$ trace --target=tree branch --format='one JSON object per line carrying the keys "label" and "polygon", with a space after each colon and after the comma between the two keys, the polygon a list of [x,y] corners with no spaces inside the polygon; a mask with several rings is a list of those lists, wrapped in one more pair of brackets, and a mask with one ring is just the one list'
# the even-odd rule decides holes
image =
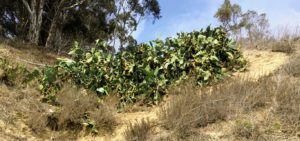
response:
{"label": "tree branch", "polygon": [[22,0],[22,1],[26,8],[29,12],[30,13],[32,13],[32,11],[27,1],[26,0]]}
{"label": "tree branch", "polygon": [[71,9],[79,5],[83,4],[86,0],[81,0],[81,1],[72,5],[68,7],[66,7],[62,10],[66,10]]}
{"label": "tree branch", "polygon": [[47,65],[43,64],[31,62],[23,59],[21,59],[17,57],[16,60],[24,62],[28,64],[37,66],[41,67],[45,67]]}

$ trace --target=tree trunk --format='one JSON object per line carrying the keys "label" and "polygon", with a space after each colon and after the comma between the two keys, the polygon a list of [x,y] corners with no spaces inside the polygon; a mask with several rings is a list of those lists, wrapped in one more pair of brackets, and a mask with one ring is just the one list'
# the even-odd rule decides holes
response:
{"label": "tree trunk", "polygon": [[22,1],[26,8],[29,13],[30,24],[29,27],[28,38],[29,42],[33,43],[37,45],[38,45],[42,22],[42,17],[44,6],[45,0],[40,0],[38,4],[38,1],[36,0],[31,0],[31,5],[29,6],[28,2],[26,0],[22,0]]}
{"label": "tree trunk", "polygon": [[50,28],[47,39],[45,47],[48,48],[53,48],[54,46],[56,34],[59,28],[59,22],[58,22],[61,16],[61,13],[57,13],[52,20]]}
{"label": "tree trunk", "polygon": [[53,48],[54,46],[56,34],[59,28],[59,21],[61,18],[62,17],[63,5],[65,1],[66,0],[62,0],[59,4],[56,11],[51,23],[51,24],[48,35],[45,47],[48,48]]}
{"label": "tree trunk", "polygon": [[3,36],[4,36],[4,32],[1,24],[0,27],[0,37]]}
{"label": "tree trunk", "polygon": [[38,10],[36,22],[36,26],[34,34],[35,34],[35,38],[34,40],[38,43],[40,36],[40,32],[42,27],[43,15],[44,6],[45,0],[40,0],[39,6],[37,10]]}

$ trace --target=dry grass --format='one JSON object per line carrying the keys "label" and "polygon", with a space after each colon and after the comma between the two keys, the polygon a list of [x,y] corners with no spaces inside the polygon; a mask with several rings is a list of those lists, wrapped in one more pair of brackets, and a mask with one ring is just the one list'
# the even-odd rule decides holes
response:
{"label": "dry grass", "polygon": [[32,114],[27,122],[27,123],[32,130],[32,131],[38,135],[40,135],[44,134],[47,130],[47,118],[48,118],[46,114],[43,114],[39,112],[36,112],[32,113]]}
{"label": "dry grass", "polygon": [[[26,125],[27,121],[30,121],[31,116],[34,117],[31,121],[31,122],[36,125],[31,126],[35,133],[40,134],[39,130],[45,126],[41,125],[38,125],[40,118],[41,117],[36,117],[33,111],[43,111],[48,108],[47,107],[46,105],[41,103],[38,99],[39,93],[35,90],[30,88],[22,87],[24,88],[6,87],[8,86],[2,84],[0,87],[0,121],[4,123],[4,125],[0,125],[2,129],[0,132],[1,136],[0,135],[0,140],[20,140],[17,138],[27,138],[22,134],[26,134],[26,132],[23,132],[28,129]],[[39,129],[37,130],[34,129]]]}
{"label": "dry grass", "polygon": [[295,77],[300,77],[300,54],[295,54],[297,55],[293,55],[290,59],[289,62],[282,67],[281,72],[283,74],[289,75]]}
{"label": "dry grass", "polygon": [[106,107],[104,104],[99,102],[99,98],[93,93],[88,93],[83,90],[71,87],[66,87],[58,97],[58,102],[62,105],[60,110],[58,112],[58,124],[59,128],[66,129],[76,130],[78,129],[82,130],[83,126],[83,123],[88,123],[88,128],[92,128],[92,132],[95,132],[95,130],[105,130],[112,131],[116,123],[114,115],[114,111],[110,108]]}
{"label": "dry grass", "polygon": [[277,105],[275,114],[278,115],[283,125],[283,132],[290,133],[294,135],[298,132],[300,131],[300,86],[300,54],[296,55],[294,55],[287,64],[283,66],[282,70],[279,75],[283,76],[282,77],[281,81],[279,83],[276,96],[276,105]]}
{"label": "dry grass", "polygon": [[289,54],[294,52],[297,46],[297,44],[300,40],[300,26],[292,26],[286,25],[288,26],[278,27],[272,33],[272,34],[267,33],[263,33],[264,35],[262,39],[255,39],[257,40],[251,42],[249,39],[245,38],[240,38],[237,42],[239,47],[240,46],[241,46],[245,48],[250,48],[262,50],[271,50],[274,52],[282,52],[287,53]]}
{"label": "dry grass", "polygon": [[296,45],[300,36],[300,28],[299,26],[293,27],[295,26],[287,26],[283,27],[278,27],[277,31],[277,35],[276,32],[273,36],[273,38],[276,40],[270,41],[272,49],[272,51],[277,52],[292,53],[295,51],[297,46]]}
{"label": "dry grass", "polygon": [[[224,123],[218,121],[236,121],[232,130],[232,135],[240,140],[257,140],[263,134],[272,134],[275,136],[296,136],[297,141],[300,128],[300,55],[294,55],[282,69],[275,73],[255,81],[245,78],[234,78],[225,80],[221,83],[205,88],[196,87],[191,81],[170,89],[169,92],[170,100],[162,107],[158,113],[160,125],[162,132],[157,135],[153,135],[154,130],[153,123],[147,120],[143,120],[132,123],[128,126],[124,135],[127,140],[144,140],[157,138],[159,140],[213,140],[198,129],[208,127],[212,124]],[[65,87],[60,93],[57,99],[60,106],[54,107],[38,101],[38,91],[31,89],[21,90],[26,86],[18,87],[19,83],[17,79],[7,79],[7,72],[3,68],[0,72],[0,77],[3,83],[0,86],[0,113],[1,111],[0,119],[6,123],[15,126],[14,124],[21,119],[26,119],[29,127],[37,134],[52,134],[55,129],[58,133],[63,135],[55,137],[57,140],[76,139],[77,132],[85,131],[97,133],[107,132],[112,133],[116,125],[116,120],[114,116],[114,110],[109,107],[116,106],[103,103],[97,96],[71,86]],[[248,115],[255,115],[255,113],[262,113],[269,116],[269,118],[257,119]],[[288,45],[283,42],[291,42],[290,37],[289,40],[282,40],[283,45]],[[276,131],[268,133],[271,129]],[[289,53],[289,49],[283,51]],[[62,134],[66,132],[72,132],[67,134]],[[247,118],[243,117],[248,114]]]}
{"label": "dry grass", "polygon": [[260,134],[261,134],[259,130],[259,126],[257,124],[253,123],[253,121],[245,119],[239,119],[235,121],[234,129],[233,130],[233,134],[238,138],[240,138],[250,140],[257,140],[259,138]]}
{"label": "dry grass", "polygon": [[[191,83],[186,83],[170,91],[172,97],[169,103],[160,110],[158,114],[163,127],[173,134],[169,136],[176,136],[177,139],[187,139],[199,134],[199,132],[194,132],[197,128],[206,126],[221,120],[232,120],[248,114],[266,110],[264,109],[274,108],[274,98],[279,95],[285,93],[293,94],[291,92],[292,88],[287,87],[284,85],[291,85],[295,87],[298,85],[292,85],[292,81],[284,79],[280,79],[272,73],[271,75],[263,77],[256,81],[251,80],[247,78],[234,78],[225,80],[221,83],[208,88],[197,88]],[[259,137],[261,133],[256,126],[256,124],[252,123],[248,126],[246,122],[237,122],[233,133],[238,137],[254,140]],[[293,113],[298,115],[296,107],[296,103],[300,101],[293,102],[294,106]],[[287,100],[278,105],[286,105]],[[285,97],[295,98],[295,93],[294,96],[290,95]],[[283,101],[284,98],[279,98]]]}
{"label": "dry grass", "polygon": [[78,89],[71,86],[67,86],[57,96],[58,102],[61,106],[60,110],[57,111],[57,116],[55,115],[53,116],[57,117],[59,129],[66,129],[68,128],[72,130],[82,130],[83,128],[82,124],[85,115],[89,110],[93,110],[97,105],[97,100],[98,98],[94,95],[81,92],[79,91],[82,91]]}
{"label": "dry grass", "polygon": [[40,112],[36,111],[36,113],[32,115],[31,120],[29,120],[28,124],[34,132],[41,133],[47,129],[58,131],[67,131],[71,133],[74,138],[82,131],[87,131],[87,133],[95,133],[112,132],[116,124],[116,120],[114,115],[114,111],[102,103],[99,103],[99,98],[94,94],[88,93],[81,89],[76,88],[71,86],[66,86],[59,94],[57,98],[58,102],[60,106],[50,108],[46,111]]}
{"label": "dry grass", "polygon": [[145,141],[149,139],[151,135],[151,131],[153,126],[151,122],[149,120],[143,119],[141,121],[137,121],[133,124],[134,123],[130,123],[127,127],[124,133],[123,133],[126,140],[129,141]]}
{"label": "dry grass", "polygon": [[272,47],[272,51],[275,52],[280,52],[289,53],[293,53],[295,50],[295,42],[294,40],[286,39],[281,39],[283,40],[275,41],[275,43],[273,43]]}
{"label": "dry grass", "polygon": [[[162,108],[158,114],[163,127],[168,130],[171,130],[172,133],[179,138],[186,138],[193,134],[192,129],[199,127],[203,127],[209,124],[217,122],[217,121],[226,119],[229,112],[227,108],[225,108],[229,106],[228,100],[224,97],[220,95],[210,95],[207,93],[199,94],[196,88],[191,84],[187,84],[177,88],[178,91],[175,90],[173,94],[174,96],[167,105]],[[180,92],[179,95],[175,92]]]}
{"label": "dry grass", "polygon": [[291,133],[294,134],[300,131],[300,83],[299,78],[296,82],[294,78],[289,78],[284,81],[280,87],[276,96],[276,99],[278,106],[276,110],[276,114],[278,114],[279,118],[280,118],[283,125],[283,132]]}
{"label": "dry grass", "polygon": [[40,68],[44,66],[45,65],[49,65],[53,64],[58,60],[55,58],[62,57],[56,55],[52,52],[40,47],[35,46],[28,44],[24,44],[23,42],[15,41],[17,42],[11,41],[12,42],[8,41],[0,43],[0,52],[1,58],[4,58],[15,64],[19,64],[26,67],[28,70],[32,70],[36,68]]}

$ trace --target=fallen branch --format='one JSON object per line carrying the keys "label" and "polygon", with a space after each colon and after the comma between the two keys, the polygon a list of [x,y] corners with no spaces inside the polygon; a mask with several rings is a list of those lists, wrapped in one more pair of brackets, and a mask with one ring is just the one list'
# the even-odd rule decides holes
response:
{"label": "fallen branch", "polygon": [[16,60],[20,61],[33,65],[43,67],[47,66],[45,64],[41,64],[28,61],[23,59],[17,58]]}

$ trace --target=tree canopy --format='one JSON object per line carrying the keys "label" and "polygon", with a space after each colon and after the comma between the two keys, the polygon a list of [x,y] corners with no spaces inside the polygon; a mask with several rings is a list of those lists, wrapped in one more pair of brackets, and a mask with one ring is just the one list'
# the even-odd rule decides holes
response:
{"label": "tree canopy", "polygon": [[216,12],[214,17],[218,19],[224,29],[232,36],[237,40],[240,38],[243,29],[245,29],[250,42],[254,40],[258,41],[259,39],[263,39],[266,34],[268,34],[268,30],[269,24],[267,17],[268,16],[264,13],[259,14],[255,11],[251,10],[246,11],[248,12],[243,13],[241,6],[237,4],[231,4],[230,0],[224,0],[224,1],[220,8]]}
{"label": "tree canopy", "polygon": [[65,42],[69,42],[75,40],[79,40],[88,43],[94,42],[98,38],[109,41],[115,46],[117,41],[121,47],[134,41],[131,35],[133,31],[135,31],[140,21],[147,16],[152,16],[153,20],[156,20],[160,18],[160,7],[157,0],[2,0],[0,3],[0,33],[3,37],[10,38],[20,38],[32,43],[37,44],[51,48],[55,47],[58,41]]}

